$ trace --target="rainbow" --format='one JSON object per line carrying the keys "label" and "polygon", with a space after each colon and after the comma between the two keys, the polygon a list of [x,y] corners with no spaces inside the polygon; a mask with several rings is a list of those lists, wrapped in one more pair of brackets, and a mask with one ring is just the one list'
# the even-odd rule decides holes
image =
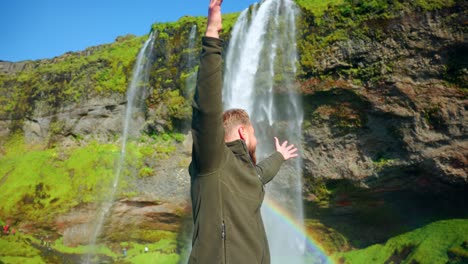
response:
{"label": "rainbow", "polygon": [[319,263],[328,264],[334,264],[334,261],[326,255],[325,251],[322,246],[311,237],[307,232],[301,223],[300,223],[285,209],[273,200],[266,198],[264,202],[264,209],[271,213],[279,219],[294,231],[301,239],[304,238],[306,242],[307,250],[309,252],[313,252],[317,255],[319,259]]}

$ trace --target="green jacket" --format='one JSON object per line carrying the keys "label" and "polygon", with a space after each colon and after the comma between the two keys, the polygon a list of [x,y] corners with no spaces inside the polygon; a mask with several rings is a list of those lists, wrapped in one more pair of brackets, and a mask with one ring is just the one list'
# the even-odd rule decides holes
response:
{"label": "green jacket", "polygon": [[236,264],[270,263],[269,249],[260,209],[265,194],[264,187],[276,174],[284,160],[280,153],[276,152],[255,166],[251,160],[245,143],[241,140],[225,143],[224,136],[222,98],[222,41],[214,38],[204,37],[202,41],[203,45],[193,106],[192,132],[193,140],[192,162],[189,167],[191,178],[191,194],[194,224],[192,247],[189,263],[215,264],[219,263]]}

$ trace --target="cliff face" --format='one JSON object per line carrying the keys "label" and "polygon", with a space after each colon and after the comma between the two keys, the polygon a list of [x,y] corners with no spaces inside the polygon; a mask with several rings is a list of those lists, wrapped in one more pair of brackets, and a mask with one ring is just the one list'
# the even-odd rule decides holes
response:
{"label": "cliff face", "polygon": [[[302,10],[298,43],[300,70],[296,81],[303,96],[305,116],[303,129],[304,187],[305,198],[316,203],[306,210],[306,215],[315,217],[344,234],[358,247],[381,241],[402,232],[401,223],[408,224],[405,219],[392,217],[395,225],[388,227],[385,220],[361,223],[362,218],[404,204],[402,212],[420,213],[426,218],[409,228],[441,218],[468,217],[468,213],[460,201],[466,200],[468,156],[466,96],[468,84],[467,5],[464,1],[451,1],[435,8],[427,8],[384,4],[384,10],[379,6],[366,7],[362,1],[343,1],[343,5],[331,6],[318,16],[305,5],[306,1],[298,1]],[[16,133],[24,134],[28,142],[45,142],[49,145],[76,146],[98,138],[99,142],[113,142],[120,136],[126,100],[125,95],[135,57],[144,39],[126,35],[112,44],[92,48],[79,53],[69,53],[50,60],[12,63],[0,61],[0,137],[4,140]],[[200,46],[199,40],[191,49],[188,38],[192,25],[197,24],[197,40],[202,33],[205,19],[185,17],[176,23],[156,24],[152,28],[159,33],[154,48],[154,56],[144,112],[145,125],[133,129],[149,136],[178,132],[186,133],[190,115],[190,91],[186,85],[197,67],[188,63],[190,56],[197,56]],[[182,145],[168,155],[179,159],[153,161],[154,156],[142,163],[153,172],[148,178],[135,180],[138,193],[151,194],[152,199],[134,198],[137,202],[122,200],[115,212],[116,219],[124,211],[134,211],[145,206],[148,219],[169,217],[165,221],[180,221],[180,206],[159,206],[152,198],[168,201],[174,197],[163,193],[167,188],[188,194],[188,177],[186,170],[189,158],[189,141],[183,149]],[[58,217],[54,229],[61,234],[78,230],[84,223],[80,214],[88,214],[92,205]],[[229,32],[237,15],[230,15],[226,21],[224,37],[228,46]],[[419,203],[429,197],[435,203],[432,211],[421,211]],[[452,208],[437,217],[435,211],[448,207]],[[177,183],[169,181],[177,170]],[[9,176],[1,175],[0,187]],[[125,219],[125,225],[133,221],[132,215]],[[335,219],[346,219],[348,227]],[[70,241],[67,235],[70,246],[83,241]],[[167,230],[176,230],[174,226],[168,224]],[[153,189],[140,186],[158,186]]]}
{"label": "cliff face", "polygon": [[[302,83],[308,108],[308,123],[304,133],[307,149],[306,169],[312,175],[333,178],[365,179],[376,178],[389,170],[411,167],[421,169],[445,182],[466,184],[467,149],[466,78],[467,45],[465,39],[466,27],[459,27],[466,22],[466,17],[459,13],[461,6],[437,12],[413,13],[389,19],[366,20],[361,26],[367,29],[362,36],[349,35],[349,39],[334,42],[325,49],[315,53],[315,72],[310,79]],[[313,76],[326,76],[324,80]]]}
{"label": "cliff face", "polygon": [[58,57],[48,60],[28,61],[16,63],[0,62],[0,66],[3,70],[0,74],[0,87],[2,95],[0,97],[0,135],[4,137],[18,132],[24,134],[27,141],[31,143],[52,143],[75,138],[85,138],[89,139],[90,135],[106,139],[121,130],[121,120],[122,110],[125,106],[125,91],[132,72],[132,67],[143,38],[132,36],[126,36],[117,38],[115,43],[89,48],[81,52],[70,52]]}

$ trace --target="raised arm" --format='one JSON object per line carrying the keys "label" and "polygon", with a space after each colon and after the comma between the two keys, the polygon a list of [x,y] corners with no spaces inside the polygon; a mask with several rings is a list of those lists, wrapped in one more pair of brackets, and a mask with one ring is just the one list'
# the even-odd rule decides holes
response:
{"label": "raised arm", "polygon": [[219,32],[221,29],[221,6],[222,0],[210,0],[207,29],[202,41],[203,46],[198,73],[197,85],[194,97],[192,123],[193,149],[192,156],[193,164],[201,175],[210,173],[216,171],[220,166],[224,156],[224,130],[222,118],[223,109],[222,106],[222,42],[219,38]]}

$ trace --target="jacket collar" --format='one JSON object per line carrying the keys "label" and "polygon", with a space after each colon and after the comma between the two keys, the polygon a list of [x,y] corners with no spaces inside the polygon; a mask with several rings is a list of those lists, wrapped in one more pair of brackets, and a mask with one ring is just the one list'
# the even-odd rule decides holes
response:
{"label": "jacket collar", "polygon": [[238,155],[247,154],[248,156],[248,150],[246,144],[243,140],[240,139],[229,142],[226,142],[226,146],[235,154]]}

